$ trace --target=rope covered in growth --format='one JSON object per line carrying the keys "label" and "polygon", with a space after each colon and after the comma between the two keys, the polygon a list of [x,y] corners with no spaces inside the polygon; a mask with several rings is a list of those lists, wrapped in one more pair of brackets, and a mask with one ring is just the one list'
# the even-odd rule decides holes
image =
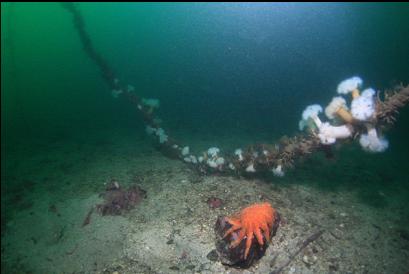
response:
{"label": "rope covered in growth", "polygon": [[398,85],[395,89],[391,90],[386,90],[384,93],[384,98],[382,101],[380,98],[380,93],[378,93],[377,102],[377,110],[376,112],[378,121],[384,124],[393,125],[396,120],[397,116],[399,113],[399,109],[404,107],[405,105],[409,103],[409,86],[404,87],[403,85]]}
{"label": "rope covered in growth", "polygon": [[[365,149],[373,152],[384,150],[377,148],[377,141],[387,147],[387,143],[382,143],[383,139],[378,138],[376,129],[384,128],[388,125],[392,125],[396,119],[399,109],[403,107],[409,103],[409,86],[399,86],[390,91],[385,91],[382,100],[379,92],[376,100],[373,100],[373,113],[364,119],[360,116],[367,114],[368,110],[364,110],[360,112],[354,111],[354,101],[356,110],[367,102],[371,102],[371,97],[364,98],[364,94],[372,93],[364,91],[361,96],[357,87],[360,82],[356,82],[356,87],[350,90],[348,88],[357,77],[345,81],[340,84],[338,93],[352,93],[353,97],[350,112],[345,104],[334,111],[327,113],[329,107],[333,108],[343,98],[335,97],[326,110],[327,116],[331,118],[331,122],[321,122],[317,114],[323,110],[314,108],[304,110],[302,124],[307,130],[293,137],[282,137],[277,144],[253,144],[244,149],[237,149],[231,154],[221,153],[219,148],[213,147],[199,155],[192,154],[189,147],[182,145],[168,135],[160,125],[159,120],[155,115],[155,111],[159,106],[159,100],[140,98],[132,85],[125,85],[119,81],[114,72],[107,62],[95,49],[85,27],[85,23],[82,15],[74,3],[62,3],[63,7],[71,13],[74,26],[77,31],[85,52],[99,68],[103,78],[111,89],[114,97],[123,96],[139,110],[146,124],[146,131],[154,140],[159,150],[166,156],[182,160],[191,167],[204,174],[249,174],[270,171],[277,176],[283,176],[286,169],[293,167],[296,160],[320,150],[327,151],[335,141],[344,143],[360,137],[361,146]],[[305,113],[312,109],[316,109],[311,113]]]}

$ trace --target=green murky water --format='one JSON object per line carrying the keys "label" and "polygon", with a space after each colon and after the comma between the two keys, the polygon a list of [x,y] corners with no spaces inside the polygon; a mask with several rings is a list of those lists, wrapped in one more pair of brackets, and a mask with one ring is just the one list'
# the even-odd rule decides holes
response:
{"label": "green murky water", "polygon": [[[119,78],[135,87],[140,96],[160,99],[159,113],[164,125],[172,134],[198,151],[215,145],[231,149],[255,142],[273,142],[282,136],[297,134],[299,117],[306,105],[327,102],[332,98],[340,81],[353,75],[362,76],[365,85],[380,90],[409,82],[409,5],[405,3],[356,4],[352,3],[279,3],[275,4],[221,3],[98,3],[82,3],[77,5],[83,14],[87,30],[97,51],[104,56]],[[102,155],[113,155],[113,166],[118,156],[142,158],[152,153],[142,120],[135,109],[124,100],[114,99],[95,65],[84,52],[69,13],[56,3],[1,3],[1,125],[2,273],[39,271],[34,262],[17,263],[25,260],[24,254],[12,254],[10,244],[3,247],[3,237],[7,237],[8,227],[21,212],[33,210],[38,202],[52,196],[57,198],[68,172],[71,179],[71,188],[89,194],[101,189],[91,184],[104,181],[109,176],[122,176],[97,173],[89,180],[85,179],[81,159],[88,164]],[[400,213],[396,227],[409,227],[409,178],[409,106],[402,110],[396,125],[386,133],[391,146],[384,154],[363,153],[356,143],[336,151],[336,159],[328,162],[320,154],[294,168],[278,185],[307,185],[336,195],[342,189],[355,193],[359,202],[375,211],[382,209]],[[134,137],[139,142],[136,150],[127,150]],[[3,264],[3,258],[8,258],[9,265]],[[112,148],[112,143],[119,147],[118,151]],[[401,241],[408,241],[406,233]]]}

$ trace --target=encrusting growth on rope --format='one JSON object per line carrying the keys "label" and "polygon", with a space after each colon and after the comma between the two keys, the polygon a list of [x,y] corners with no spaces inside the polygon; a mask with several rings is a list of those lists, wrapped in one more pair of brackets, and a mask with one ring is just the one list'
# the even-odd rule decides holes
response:
{"label": "encrusting growth on rope", "polygon": [[[249,174],[270,172],[279,177],[284,176],[286,169],[293,167],[296,160],[320,150],[328,152],[330,147],[337,142],[344,143],[359,138],[359,142],[363,150],[371,152],[384,152],[388,147],[388,141],[380,134],[382,129],[395,122],[400,109],[409,103],[409,86],[401,85],[391,90],[384,91],[382,100],[380,92],[376,93],[371,87],[361,91],[363,80],[357,76],[352,77],[341,82],[336,90],[338,94],[325,109],[325,113],[330,121],[321,121],[318,114],[324,110],[320,105],[315,104],[307,107],[304,111],[299,126],[303,132],[293,137],[284,137],[276,144],[253,144],[244,149],[238,148],[232,153],[222,153],[218,147],[212,147],[198,155],[192,154],[189,146],[181,145],[175,140],[161,127],[161,123],[155,112],[159,105],[159,100],[150,98],[140,98],[137,94],[135,87],[129,84],[125,85],[116,77],[114,72],[103,57],[96,51],[86,30],[84,20],[76,5],[72,3],[62,3],[62,6],[72,14],[72,18],[85,52],[99,68],[105,81],[108,85],[114,98],[123,97],[135,106],[141,114],[146,124],[146,132],[152,136],[157,148],[166,156],[181,160],[201,173],[206,174]],[[349,107],[345,99],[351,101]]]}
{"label": "encrusting growth on rope", "polygon": [[386,90],[383,94],[385,99],[381,100],[380,95],[382,93],[378,93],[376,104],[376,117],[379,122],[391,125],[396,121],[396,117],[399,113],[399,109],[405,106],[409,101],[409,86],[404,87],[403,85],[399,85],[394,89],[390,90]]}

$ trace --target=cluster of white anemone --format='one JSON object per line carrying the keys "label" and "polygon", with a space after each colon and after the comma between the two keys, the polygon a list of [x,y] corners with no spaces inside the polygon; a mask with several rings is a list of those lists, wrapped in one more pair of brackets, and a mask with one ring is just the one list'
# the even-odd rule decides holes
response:
{"label": "cluster of white anemone", "polygon": [[150,98],[142,98],[141,102],[142,104],[143,105],[147,107],[154,108],[159,108],[160,104],[160,101],[158,99]]}
{"label": "cluster of white anemone", "polygon": [[[111,91],[111,95],[115,98],[118,98],[120,94],[124,93],[124,90],[120,88],[116,89],[114,89]],[[126,91],[130,93],[135,91],[135,87],[129,84],[128,83],[126,90]],[[119,81],[119,79],[115,78],[114,80],[114,84],[117,85],[118,85]]]}
{"label": "cluster of white anemone", "polygon": [[219,169],[225,164],[225,160],[223,157],[219,156],[220,150],[220,149],[216,147],[212,147],[208,149],[207,154],[207,159],[206,163],[209,167],[217,169]]}
{"label": "cluster of white anemone", "polygon": [[210,167],[211,168],[218,169],[222,169],[225,163],[225,159],[224,158],[220,156],[220,149],[216,147],[212,147],[207,150],[204,154],[203,156],[199,156],[197,157],[190,153],[189,147],[187,145],[186,147],[180,148],[180,152],[185,162],[186,162],[194,164],[199,164],[203,163]]}
{"label": "cluster of white anemone", "polygon": [[[191,154],[190,155],[190,150],[188,146],[184,146],[186,147],[181,148],[181,154],[185,162],[195,164],[199,163],[197,157]],[[178,148],[177,145],[173,145],[177,147],[173,147],[175,148]]]}
{"label": "cluster of white anemone", "polygon": [[[282,169],[282,165],[279,165],[271,170],[275,176],[279,177],[283,177],[285,174],[283,170]],[[241,162],[244,160],[242,148],[239,148],[234,151],[234,154],[238,161]],[[250,162],[246,168],[245,171],[248,173],[255,173],[256,171],[255,167],[253,162]],[[235,170],[235,166],[233,164],[229,164],[230,169]],[[263,154],[266,156],[268,155],[268,151],[267,150],[263,150]],[[256,152],[254,152],[253,157],[257,158],[258,157],[258,153]]]}
{"label": "cluster of white anemone", "polygon": [[[347,125],[356,122],[366,123],[368,133],[360,135],[360,144],[364,150],[372,152],[382,152],[386,150],[388,146],[388,140],[378,136],[376,129],[370,123],[373,118],[374,120],[376,103],[375,102],[375,90],[371,88],[365,89],[361,94],[359,90],[363,82],[361,78],[356,76],[343,81],[338,85],[337,92],[340,96],[334,97],[330,103],[325,109],[325,113],[332,123],[328,122],[322,122],[318,115],[323,111],[321,105],[311,105],[306,108],[302,115],[302,119],[299,124],[300,131],[307,127],[316,132],[322,144],[327,145],[333,144],[339,139],[345,139],[352,136],[352,126]],[[349,109],[346,101],[341,95],[352,94],[352,101]],[[347,123],[340,125],[332,125],[340,122]]]}
{"label": "cluster of white anemone", "polygon": [[[375,100],[375,90],[371,88],[365,89],[362,93],[358,90],[362,86],[363,80],[359,77],[353,77],[343,81],[338,85],[337,92],[340,96],[333,97],[333,99],[325,109],[325,114],[330,121],[322,122],[318,115],[323,112],[323,108],[319,104],[309,105],[303,112],[299,127],[302,130],[307,127],[316,132],[321,143],[325,145],[335,144],[337,140],[349,138],[353,135],[352,123],[361,123],[367,127],[367,134],[361,134],[359,141],[360,145],[365,151],[374,152],[384,152],[388,147],[388,141],[381,137],[379,137],[376,129],[371,122],[374,118],[376,105]],[[211,147],[201,156],[197,157],[190,153],[188,146],[181,148],[176,145],[172,145],[174,149],[178,149],[185,162],[194,164],[203,163],[211,168],[221,170],[225,164],[225,159],[219,155],[220,149],[216,147]],[[146,130],[147,134],[156,136],[161,144],[168,142],[168,136],[162,128],[155,128],[147,125]],[[159,100],[155,99],[147,99],[143,98],[137,108],[142,108],[142,105],[152,110],[159,107]],[[278,165],[271,170],[274,175],[280,177],[284,176],[282,165]],[[239,162],[244,161],[243,153],[242,149],[236,149],[234,154]],[[256,172],[255,165],[251,163],[246,167],[245,171],[251,173]],[[349,108],[346,100],[341,96],[352,95],[352,100]],[[124,91],[120,90],[112,90],[112,96],[117,97]],[[134,87],[129,85],[126,92],[134,92]],[[233,171],[237,168],[230,162],[228,167]],[[266,156],[269,151],[262,151]]]}
{"label": "cluster of white anemone", "polygon": [[343,139],[352,136],[352,132],[349,127],[345,125],[339,126],[334,126],[327,122],[322,122],[318,115],[320,113],[323,111],[322,107],[316,104],[308,106],[304,111],[303,110],[302,119],[299,124],[301,130],[307,126],[314,129],[318,129],[318,136],[322,144],[329,145],[335,143],[337,139]]}
{"label": "cluster of white anemone", "polygon": [[277,167],[272,169],[273,174],[278,177],[283,177],[285,174],[282,168],[282,165],[278,165]]}
{"label": "cluster of white anemone", "polygon": [[146,125],[146,133],[149,135],[153,135],[157,137],[158,137],[159,143],[162,144],[166,143],[168,140],[168,136],[162,128],[155,128],[148,125],[147,127]]}

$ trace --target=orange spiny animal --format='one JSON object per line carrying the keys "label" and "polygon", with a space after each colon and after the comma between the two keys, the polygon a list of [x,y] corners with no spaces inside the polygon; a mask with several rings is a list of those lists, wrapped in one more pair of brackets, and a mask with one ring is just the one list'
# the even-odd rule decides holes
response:
{"label": "orange spiny animal", "polygon": [[251,245],[254,236],[261,247],[264,243],[263,238],[263,233],[266,241],[270,241],[270,234],[277,215],[276,211],[268,202],[255,204],[245,208],[237,215],[233,217],[226,218],[227,222],[228,222],[233,226],[224,233],[223,239],[235,231],[239,230],[238,237],[230,245],[231,248],[237,247],[246,236],[246,247],[244,255],[244,259],[246,259],[248,255]]}

